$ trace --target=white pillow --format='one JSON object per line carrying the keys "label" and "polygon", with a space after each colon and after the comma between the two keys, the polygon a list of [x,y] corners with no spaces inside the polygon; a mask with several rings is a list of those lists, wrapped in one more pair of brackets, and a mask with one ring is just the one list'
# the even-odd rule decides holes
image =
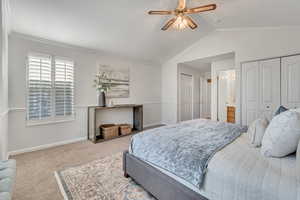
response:
{"label": "white pillow", "polygon": [[283,157],[295,152],[297,148],[300,137],[300,113],[292,111],[287,111],[281,114],[274,117],[266,130],[265,134],[263,138],[262,143],[261,153],[268,157]]}
{"label": "white pillow", "polygon": [[300,108],[296,108],[298,109],[292,109],[289,111],[294,111],[300,113]]}
{"label": "white pillow", "polygon": [[300,142],[299,140],[296,156],[296,163],[297,177],[298,183],[300,183]]}
{"label": "white pillow", "polygon": [[261,118],[257,119],[253,122],[251,124],[249,127],[247,134],[249,138],[250,142],[250,145],[254,147],[260,147],[262,142],[262,140],[269,123],[268,119],[264,117],[265,118]]}

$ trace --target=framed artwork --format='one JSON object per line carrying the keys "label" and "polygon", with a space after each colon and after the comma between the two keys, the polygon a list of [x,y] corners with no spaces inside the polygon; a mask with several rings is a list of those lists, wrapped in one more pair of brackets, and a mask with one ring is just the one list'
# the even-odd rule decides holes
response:
{"label": "framed artwork", "polygon": [[103,73],[104,71],[107,76],[107,80],[112,86],[105,96],[108,98],[128,98],[130,95],[130,74],[129,67],[117,67],[106,65],[101,65],[100,63],[99,68],[99,73]]}

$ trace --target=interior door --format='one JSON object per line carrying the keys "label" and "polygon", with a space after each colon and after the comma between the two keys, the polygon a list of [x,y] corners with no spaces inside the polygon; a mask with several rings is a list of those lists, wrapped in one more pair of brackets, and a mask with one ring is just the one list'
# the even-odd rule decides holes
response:
{"label": "interior door", "polygon": [[257,62],[250,62],[252,63],[247,63],[243,64],[242,69],[242,85],[243,83],[242,90],[243,97],[242,100],[242,121],[243,125],[248,125],[256,119],[259,115],[259,80],[260,82],[259,73],[259,63]]}
{"label": "interior door", "polygon": [[260,82],[259,80],[260,86],[259,85],[260,90],[260,102],[259,100],[260,111],[259,115],[264,116],[271,120],[276,110],[280,105],[280,59],[270,59],[272,60],[267,60],[259,62],[259,71]]}
{"label": "interior door", "polygon": [[282,85],[281,89],[282,95],[282,105],[290,109],[292,108],[296,108],[300,107],[300,56],[298,55],[299,56],[294,56],[282,58],[282,65],[281,69],[282,79]]}
{"label": "interior door", "polygon": [[181,73],[180,76],[180,101],[181,99],[180,106],[180,120],[183,121],[192,120],[193,118],[193,77],[190,75],[185,74]]}

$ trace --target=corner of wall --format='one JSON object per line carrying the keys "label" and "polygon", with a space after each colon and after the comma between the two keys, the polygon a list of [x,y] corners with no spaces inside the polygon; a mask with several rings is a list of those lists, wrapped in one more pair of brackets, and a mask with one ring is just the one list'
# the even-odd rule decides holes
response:
{"label": "corner of wall", "polygon": [[0,49],[1,47],[0,63],[0,117],[0,159],[5,160],[8,158],[8,147],[7,149],[8,143],[8,35],[10,28],[10,16],[9,1],[7,0],[1,0],[1,27],[0,31],[2,38],[1,36]]}

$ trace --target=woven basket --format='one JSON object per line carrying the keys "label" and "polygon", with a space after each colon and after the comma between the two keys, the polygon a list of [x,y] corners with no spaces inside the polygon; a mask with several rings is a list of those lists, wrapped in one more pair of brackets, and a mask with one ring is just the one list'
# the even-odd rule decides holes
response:
{"label": "woven basket", "polygon": [[127,135],[132,133],[132,129],[130,124],[120,124],[119,127],[121,136],[122,135]]}
{"label": "woven basket", "polygon": [[118,126],[114,124],[104,124],[100,126],[101,134],[104,140],[105,139],[110,139],[115,138],[119,136],[119,126]]}

